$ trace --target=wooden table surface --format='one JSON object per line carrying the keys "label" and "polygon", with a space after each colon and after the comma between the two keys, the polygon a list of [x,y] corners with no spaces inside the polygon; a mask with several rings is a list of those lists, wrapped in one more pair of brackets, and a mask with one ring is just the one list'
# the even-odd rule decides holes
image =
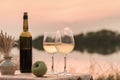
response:
{"label": "wooden table surface", "polygon": [[69,76],[60,76],[56,75],[52,76],[50,75],[46,75],[43,77],[37,77],[35,76],[31,73],[21,73],[18,71],[16,71],[15,75],[0,75],[0,80],[92,80],[92,77],[90,75],[84,74],[76,74]]}

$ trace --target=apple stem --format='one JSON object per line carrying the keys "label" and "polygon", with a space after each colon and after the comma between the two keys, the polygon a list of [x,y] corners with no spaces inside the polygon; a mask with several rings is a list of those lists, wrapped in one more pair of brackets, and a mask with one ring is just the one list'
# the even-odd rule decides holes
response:
{"label": "apple stem", "polygon": [[36,64],[36,68],[37,67],[40,65]]}

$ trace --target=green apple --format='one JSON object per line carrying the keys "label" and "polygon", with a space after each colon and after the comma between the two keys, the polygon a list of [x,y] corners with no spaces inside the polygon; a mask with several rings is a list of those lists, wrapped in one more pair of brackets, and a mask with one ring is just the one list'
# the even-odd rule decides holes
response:
{"label": "green apple", "polygon": [[35,62],[32,66],[32,72],[35,76],[40,77],[44,76],[47,71],[47,67],[45,63],[46,62],[40,61]]}

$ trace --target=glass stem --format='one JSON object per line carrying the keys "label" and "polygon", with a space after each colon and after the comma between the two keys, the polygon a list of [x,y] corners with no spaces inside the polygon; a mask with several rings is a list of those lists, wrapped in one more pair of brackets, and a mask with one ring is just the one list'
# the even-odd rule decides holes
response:
{"label": "glass stem", "polygon": [[52,61],[51,72],[54,72],[54,54],[52,54]]}
{"label": "glass stem", "polygon": [[64,58],[64,72],[67,72],[66,67],[67,63],[66,65],[67,58],[66,56],[67,56],[65,53]]}

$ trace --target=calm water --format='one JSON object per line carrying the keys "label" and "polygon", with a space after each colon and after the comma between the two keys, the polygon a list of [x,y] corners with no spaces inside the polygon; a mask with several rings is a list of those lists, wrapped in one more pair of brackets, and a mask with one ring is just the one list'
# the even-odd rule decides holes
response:
{"label": "calm water", "polygon": [[[105,71],[110,69],[111,68],[115,68],[113,67],[118,68],[119,66],[120,60],[119,56],[120,58],[120,52],[116,52],[115,54],[109,55],[103,56],[105,55],[100,55],[96,53],[92,54],[92,55],[86,52],[82,53],[75,51],[72,52],[72,53],[67,56],[67,70],[71,73],[89,73],[94,75],[98,75],[105,72]],[[36,61],[41,60],[46,62],[48,69],[49,72],[51,69],[50,70],[51,66],[51,55],[46,53],[47,52],[37,50],[33,48],[33,64]],[[55,56],[55,71],[58,72],[62,72],[63,70],[64,62],[63,55],[59,53],[56,53]],[[15,49],[12,49],[11,54],[13,57],[12,59],[14,60],[12,61],[19,65],[19,50],[17,48],[13,48]],[[1,55],[1,59],[3,59],[2,57]]]}

